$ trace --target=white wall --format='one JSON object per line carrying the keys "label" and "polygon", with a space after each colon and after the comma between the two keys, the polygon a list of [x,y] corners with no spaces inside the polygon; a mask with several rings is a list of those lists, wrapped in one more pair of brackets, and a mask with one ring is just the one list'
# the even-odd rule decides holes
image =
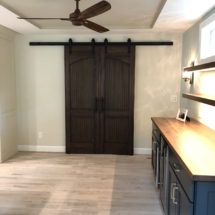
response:
{"label": "white wall", "polygon": [[[195,61],[195,65],[201,64],[199,57],[199,29],[200,23],[210,16],[215,13],[215,9],[214,9],[203,17],[203,18],[184,33],[183,38],[182,64],[182,67],[190,66],[189,65],[191,61]],[[192,85],[181,80],[181,93],[198,93],[211,95],[215,95],[215,71],[210,71],[194,72],[194,84]],[[215,130],[215,107],[201,103],[186,99],[182,98],[181,101],[181,107],[188,108],[188,115],[193,118],[199,121]],[[183,72],[183,67],[182,70]]]}
{"label": "white wall", "polygon": [[0,162],[2,162],[17,152],[17,135],[16,112],[16,106],[15,85],[14,59],[14,38],[16,33],[0,25]]}
{"label": "white wall", "polygon": [[[64,149],[65,141],[64,80],[64,47],[33,46],[29,46],[29,42],[38,41],[68,41],[69,37],[72,37],[73,41],[85,41],[89,42],[93,37],[98,41],[102,41],[106,38],[95,33],[94,35],[27,35],[17,35],[15,39],[15,54],[17,97],[18,140],[21,149],[39,149],[35,146],[50,146],[55,146],[60,147],[55,149]],[[181,65],[182,35],[178,34],[162,33],[144,33],[146,34],[118,35],[108,35],[108,41],[126,41],[130,38],[134,41],[174,41],[174,46],[154,46],[141,46],[137,47],[136,54],[135,101],[135,113],[134,144],[136,148],[151,148],[151,117],[161,116],[168,117],[175,117],[179,106]],[[178,95],[178,103],[170,103],[170,94]],[[39,131],[43,132],[43,138],[39,140],[38,135]]]}

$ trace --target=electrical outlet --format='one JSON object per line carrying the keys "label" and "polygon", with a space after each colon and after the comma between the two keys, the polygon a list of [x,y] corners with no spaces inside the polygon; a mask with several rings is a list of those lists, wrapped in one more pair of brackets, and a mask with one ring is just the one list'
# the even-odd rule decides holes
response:
{"label": "electrical outlet", "polygon": [[43,135],[42,132],[39,132],[39,136],[38,134],[39,138],[42,138]]}
{"label": "electrical outlet", "polygon": [[177,95],[171,95],[170,98],[170,102],[177,102]]}

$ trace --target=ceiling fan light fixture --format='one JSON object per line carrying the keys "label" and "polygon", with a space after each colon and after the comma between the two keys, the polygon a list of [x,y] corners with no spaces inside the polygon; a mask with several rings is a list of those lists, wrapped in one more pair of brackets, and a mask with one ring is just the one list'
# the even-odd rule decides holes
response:
{"label": "ceiling fan light fixture", "polygon": [[81,20],[73,20],[72,23],[73,25],[78,26],[82,26],[83,25],[83,21]]}

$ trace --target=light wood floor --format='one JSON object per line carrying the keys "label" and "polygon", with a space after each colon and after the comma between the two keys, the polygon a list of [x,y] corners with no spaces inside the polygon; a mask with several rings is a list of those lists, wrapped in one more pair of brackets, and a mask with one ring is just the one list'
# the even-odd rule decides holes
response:
{"label": "light wood floor", "polygon": [[0,215],[11,215],[53,215],[57,214],[62,215],[155,215],[163,215],[161,206],[159,200],[159,194],[154,185],[154,178],[151,166],[151,160],[145,155],[126,156],[104,155],[69,155],[62,153],[40,153],[20,152],[8,160],[0,165]]}

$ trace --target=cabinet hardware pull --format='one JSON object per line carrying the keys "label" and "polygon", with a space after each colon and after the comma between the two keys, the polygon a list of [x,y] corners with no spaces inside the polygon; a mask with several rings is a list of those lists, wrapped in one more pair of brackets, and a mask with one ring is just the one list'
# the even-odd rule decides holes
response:
{"label": "cabinet hardware pull", "polygon": [[180,170],[181,169],[177,168],[177,164],[174,163],[173,166],[174,171],[176,172],[180,172]]}
{"label": "cabinet hardware pull", "polygon": [[175,191],[179,189],[178,187],[174,187],[173,190],[173,204],[177,204],[177,201],[175,201]]}
{"label": "cabinet hardware pull", "polygon": [[171,191],[170,189],[171,194],[171,198],[173,201],[173,186],[176,186],[176,183],[172,183],[171,186]]}

